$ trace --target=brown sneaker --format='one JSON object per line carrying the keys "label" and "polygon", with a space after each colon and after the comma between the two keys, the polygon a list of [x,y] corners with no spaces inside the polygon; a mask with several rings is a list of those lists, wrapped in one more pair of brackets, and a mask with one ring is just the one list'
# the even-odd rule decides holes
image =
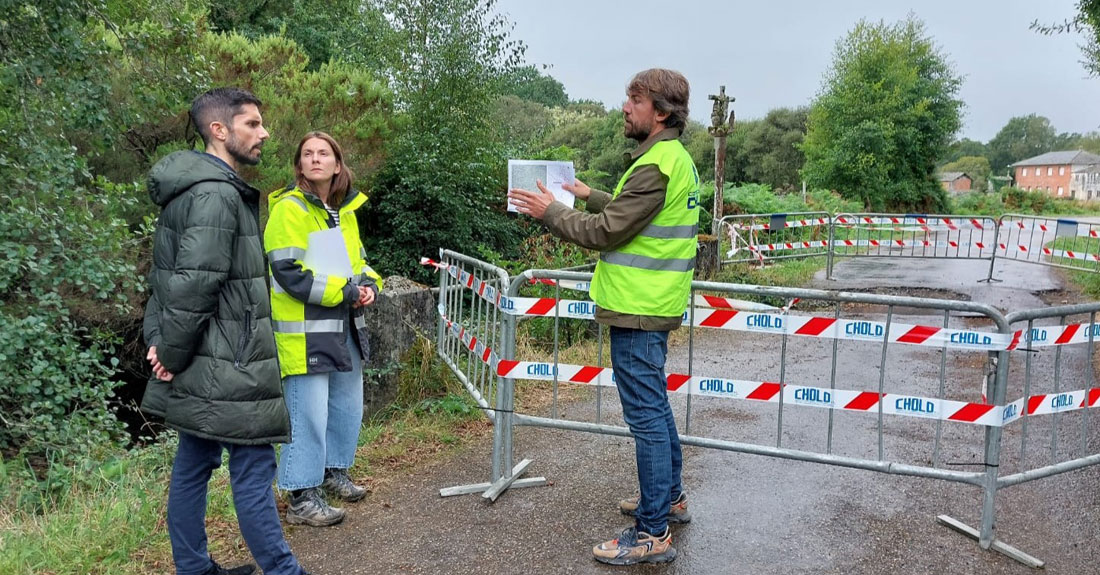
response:
{"label": "brown sneaker", "polygon": [[677,557],[677,550],[671,546],[671,537],[670,530],[667,526],[663,534],[657,537],[645,532],[638,531],[634,526],[625,530],[615,539],[599,544],[593,548],[593,555],[597,561],[613,565],[631,565],[639,563],[664,563],[672,561]]}
{"label": "brown sneaker", "polygon": [[[668,515],[666,516],[668,523],[681,524],[685,524],[690,522],[692,517],[687,505],[686,494],[682,492],[678,498],[671,503]],[[637,508],[639,504],[640,496],[636,496],[619,501],[620,512],[625,515],[635,516]]]}

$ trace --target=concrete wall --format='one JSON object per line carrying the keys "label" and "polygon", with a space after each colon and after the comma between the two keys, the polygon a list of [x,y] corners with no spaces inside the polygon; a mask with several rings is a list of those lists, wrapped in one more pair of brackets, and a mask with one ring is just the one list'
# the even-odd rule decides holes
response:
{"label": "concrete wall", "polygon": [[388,406],[397,395],[397,368],[405,353],[416,342],[417,331],[435,341],[437,316],[435,297],[428,287],[399,276],[392,276],[384,279],[384,288],[377,301],[366,309],[365,316],[371,339],[371,356],[366,369],[364,403],[366,417]]}

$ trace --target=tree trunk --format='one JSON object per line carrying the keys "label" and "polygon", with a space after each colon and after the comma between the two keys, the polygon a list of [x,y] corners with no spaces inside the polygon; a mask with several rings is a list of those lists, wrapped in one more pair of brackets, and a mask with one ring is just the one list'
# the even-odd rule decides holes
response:
{"label": "tree trunk", "polygon": [[700,234],[698,237],[698,245],[694,278],[700,280],[712,280],[719,270],[720,254],[719,255],[720,244],[717,236]]}

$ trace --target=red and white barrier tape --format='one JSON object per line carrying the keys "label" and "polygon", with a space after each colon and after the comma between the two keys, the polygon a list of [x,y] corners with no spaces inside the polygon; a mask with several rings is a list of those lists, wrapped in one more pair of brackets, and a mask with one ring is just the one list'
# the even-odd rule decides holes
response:
{"label": "red and white barrier tape", "polygon": [[992,229],[996,227],[996,221],[977,218],[962,219],[958,218],[932,218],[921,216],[881,216],[873,217],[863,216],[861,217],[836,217],[835,221],[846,226],[851,226],[862,224],[877,226],[908,225],[916,225],[941,226],[952,231],[963,228],[974,229]]}
{"label": "red and white barrier tape", "polygon": [[[805,219],[785,221],[782,227],[783,229],[805,227],[813,227],[826,226],[830,223],[828,218],[815,218],[811,219]],[[746,231],[775,230],[770,224],[752,224],[730,223],[729,226],[734,229]]]}
{"label": "red and white barrier tape", "polygon": [[[778,403],[781,393],[784,403],[839,410],[876,413],[881,400],[883,413],[932,419],[939,419],[984,425],[998,426],[1002,423],[996,406],[887,393],[849,391],[769,382],[758,382],[679,374],[667,374],[667,391],[672,394],[687,394]],[[501,360],[497,369],[497,375],[516,379],[560,382],[615,387],[613,368],[603,367],[558,364],[556,369],[553,363]]]}
{"label": "red and white barrier tape", "polygon": [[[983,403],[970,403],[897,394],[840,390],[766,382],[755,382],[669,373],[667,380],[668,392],[771,402],[777,402],[781,391],[785,403],[849,411],[877,412],[877,405],[881,399],[883,413],[997,426],[1006,424],[1022,417],[1064,412],[1097,407],[1100,402],[1100,388],[1052,394],[1035,395],[1012,402],[1000,408]],[[499,376],[511,378],[609,386],[615,386],[613,370],[608,367],[582,366],[544,363],[500,359],[493,349],[466,330],[464,326],[448,319],[442,310],[438,310],[445,323],[448,331],[482,362],[495,370]],[[1100,331],[1100,323],[1093,328]]]}
{"label": "red and white barrier tape", "polygon": [[1044,247],[1038,250],[1029,250],[1026,245],[1009,246],[1002,243],[998,245],[999,249],[1006,252],[1011,246],[1016,252],[1025,253],[1033,253],[1037,251],[1049,257],[1056,257],[1079,260],[1090,261],[1100,261],[1100,254],[1096,254],[1072,251],[1068,250],[1055,250]]}
{"label": "red and white barrier tape", "polygon": [[[893,323],[887,335],[885,322],[810,316],[795,316],[787,313],[798,300],[794,299],[782,308],[742,310],[736,306],[749,307],[764,305],[713,296],[695,296],[713,309],[697,309],[693,321],[688,311],[683,315],[682,324],[727,330],[859,341],[884,342],[976,351],[995,351],[1024,349],[1027,344],[1025,330],[1018,330],[1010,334]],[[508,314],[524,316],[555,316],[572,319],[594,319],[596,305],[590,301],[544,298],[505,297],[498,290],[456,266],[447,266],[424,258],[425,263],[446,271],[460,283]],[[1100,339],[1100,323],[1034,327],[1030,334],[1031,348],[1086,343]]]}
{"label": "red and white barrier tape", "polygon": [[[1058,228],[1058,223],[1052,224],[1048,224],[1036,222],[1028,222],[1026,225],[1024,221],[1015,220],[1001,221],[1001,227],[1006,227],[1023,232],[1034,232],[1038,231],[1044,233],[1057,232]],[[1083,231],[1078,227],[1072,236],[1067,234],[1063,237],[1083,237],[1100,238],[1100,231],[1094,228],[1095,224],[1068,220],[1061,223],[1066,225],[1081,226],[1087,226]]]}
{"label": "red and white barrier tape", "polygon": [[494,367],[499,363],[500,359],[493,350],[466,330],[465,327],[450,320],[441,312],[439,313],[445,322],[447,329],[462,342],[463,346],[489,367]]}

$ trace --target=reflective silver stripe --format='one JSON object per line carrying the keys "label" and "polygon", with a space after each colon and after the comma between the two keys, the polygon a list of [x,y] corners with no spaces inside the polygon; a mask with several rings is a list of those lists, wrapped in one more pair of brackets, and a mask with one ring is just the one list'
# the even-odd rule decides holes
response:
{"label": "reflective silver stripe", "polygon": [[270,280],[270,284],[272,287],[274,293],[286,293],[282,286],[277,282],[273,276],[269,276]]}
{"label": "reflective silver stripe", "polygon": [[365,329],[366,325],[365,316],[356,316],[354,319],[354,324],[357,329]]}
{"label": "reflective silver stripe", "polygon": [[360,250],[360,255],[365,261],[367,255],[365,250],[366,249],[361,247]]}
{"label": "reflective silver stripe", "polygon": [[328,276],[323,274],[315,274],[313,280],[308,301],[309,304],[319,305],[322,303],[328,281]]}
{"label": "reflective silver stripe", "polygon": [[326,320],[310,320],[294,322],[280,321],[272,322],[276,332],[283,333],[339,333],[343,332],[344,326],[343,320],[333,319]]}
{"label": "reflective silver stripe", "polygon": [[302,248],[293,246],[284,248],[272,250],[268,252],[268,259],[271,261],[276,261],[286,259],[303,260],[307,251]]}
{"label": "reflective silver stripe", "polygon": [[698,225],[664,226],[650,224],[638,234],[640,236],[661,239],[690,239],[696,237],[698,230]]}
{"label": "reflective silver stripe", "polygon": [[657,271],[689,272],[695,268],[695,258],[679,259],[659,259],[640,255],[617,252],[603,252],[599,258],[606,263],[641,269]]}
{"label": "reflective silver stripe", "polygon": [[301,207],[304,211],[309,212],[308,208],[302,199],[292,195],[284,197],[284,199],[293,201]]}

